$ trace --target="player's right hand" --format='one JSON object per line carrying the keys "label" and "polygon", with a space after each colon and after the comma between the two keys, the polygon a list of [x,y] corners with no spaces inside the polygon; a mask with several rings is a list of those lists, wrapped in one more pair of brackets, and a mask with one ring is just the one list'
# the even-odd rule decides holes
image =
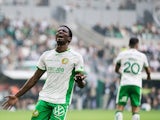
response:
{"label": "player's right hand", "polygon": [[7,100],[2,104],[2,108],[6,110],[10,110],[12,107],[13,106],[15,105],[18,100],[18,99],[19,98],[14,95],[10,95],[5,97]]}

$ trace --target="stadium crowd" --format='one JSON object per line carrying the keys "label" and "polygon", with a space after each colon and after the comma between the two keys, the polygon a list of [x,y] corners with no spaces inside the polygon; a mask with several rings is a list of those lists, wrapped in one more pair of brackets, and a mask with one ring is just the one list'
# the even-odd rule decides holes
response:
{"label": "stadium crowd", "polygon": [[111,25],[109,26],[101,25],[101,23],[97,23],[97,24],[93,26],[93,30],[94,30],[104,36],[110,37],[121,38],[125,38],[131,36],[137,36],[143,38],[141,39],[150,40],[150,39],[159,40],[160,38],[160,31],[157,27],[156,25],[151,22],[150,24],[149,22],[145,24],[143,23],[135,23],[132,27],[128,28],[130,27],[120,27],[117,25]]}
{"label": "stadium crowd", "polygon": [[[54,48],[55,44],[55,34],[57,25],[52,21],[44,20],[46,19],[41,20],[31,19],[32,20],[12,19],[2,17],[0,24],[0,71],[2,72],[5,70],[21,70],[19,69],[35,70],[36,64],[30,64],[29,68],[25,66],[25,61],[37,61],[40,55],[45,51]],[[119,80],[118,76],[114,73],[114,60],[119,51],[126,49],[127,48],[122,48],[106,43],[104,48],[100,48],[95,45],[86,46],[84,42],[80,39],[74,36],[72,40],[71,47],[76,50],[80,52],[83,56],[85,61],[85,67],[87,74],[87,87],[81,90],[77,87],[75,87],[71,108],[72,109],[87,109],[89,108],[94,109],[98,108],[109,109],[115,109],[115,99]],[[144,43],[140,48],[140,50],[147,54],[150,62],[151,70],[154,72],[160,72],[160,43],[156,46],[149,45],[149,46]],[[160,90],[154,87],[150,88],[146,85],[145,87],[145,91],[143,94],[142,103],[143,109],[146,109],[146,106],[149,106],[153,109],[160,109]],[[38,97],[37,93],[41,90],[42,86],[41,84],[37,84],[37,85],[21,98],[22,99],[16,106],[17,109],[33,109],[35,103]],[[6,83],[0,85],[0,99],[1,103],[4,99],[4,97],[10,93],[15,93],[20,89],[20,85],[16,83],[14,84]],[[132,26],[138,29],[139,27]],[[109,37],[115,37],[114,35]],[[143,31],[140,32],[143,34]]]}

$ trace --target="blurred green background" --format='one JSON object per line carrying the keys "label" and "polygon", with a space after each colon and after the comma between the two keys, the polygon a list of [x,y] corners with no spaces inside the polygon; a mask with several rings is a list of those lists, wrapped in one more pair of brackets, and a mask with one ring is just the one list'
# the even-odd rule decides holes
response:
{"label": "blurred green background", "polygon": [[[112,120],[114,119],[114,115],[115,111],[111,110],[78,110],[80,111],[76,110],[69,110],[67,115],[67,119],[65,120]],[[30,120],[32,113],[32,111],[13,111],[15,112],[7,111],[0,111],[0,120]],[[140,113],[141,117],[141,120],[159,120],[160,118],[159,111],[148,111],[150,112],[145,111],[141,111]],[[124,111],[124,120],[130,120],[131,118],[131,112],[127,111]]]}

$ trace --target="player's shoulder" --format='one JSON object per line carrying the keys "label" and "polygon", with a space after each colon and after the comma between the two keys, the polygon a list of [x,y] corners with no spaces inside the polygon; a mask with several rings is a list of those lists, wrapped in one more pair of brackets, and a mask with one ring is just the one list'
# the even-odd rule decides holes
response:
{"label": "player's shoulder", "polygon": [[53,50],[48,50],[43,52],[43,54],[47,54],[55,52],[54,48]]}
{"label": "player's shoulder", "polygon": [[137,53],[143,57],[146,57],[146,54],[142,52],[137,50]]}
{"label": "player's shoulder", "polygon": [[82,55],[77,51],[73,49],[69,49],[69,53],[73,55],[74,56],[76,56],[79,57],[77,56],[81,57]]}
{"label": "player's shoulder", "polygon": [[53,50],[48,50],[43,52],[42,55],[43,56],[49,55],[54,53],[55,52],[54,48]]}
{"label": "player's shoulder", "polygon": [[122,50],[124,51],[120,51],[118,55],[119,56],[126,56],[124,55],[128,54],[129,50]]}

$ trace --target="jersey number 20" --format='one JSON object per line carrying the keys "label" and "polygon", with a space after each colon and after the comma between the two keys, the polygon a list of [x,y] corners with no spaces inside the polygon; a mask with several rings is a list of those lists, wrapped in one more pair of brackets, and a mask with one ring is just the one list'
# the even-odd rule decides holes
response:
{"label": "jersey number 20", "polygon": [[134,62],[135,63],[131,63],[127,61],[127,62],[124,63],[125,68],[124,71],[125,73],[129,73],[138,74],[140,69],[140,65],[139,64]]}

